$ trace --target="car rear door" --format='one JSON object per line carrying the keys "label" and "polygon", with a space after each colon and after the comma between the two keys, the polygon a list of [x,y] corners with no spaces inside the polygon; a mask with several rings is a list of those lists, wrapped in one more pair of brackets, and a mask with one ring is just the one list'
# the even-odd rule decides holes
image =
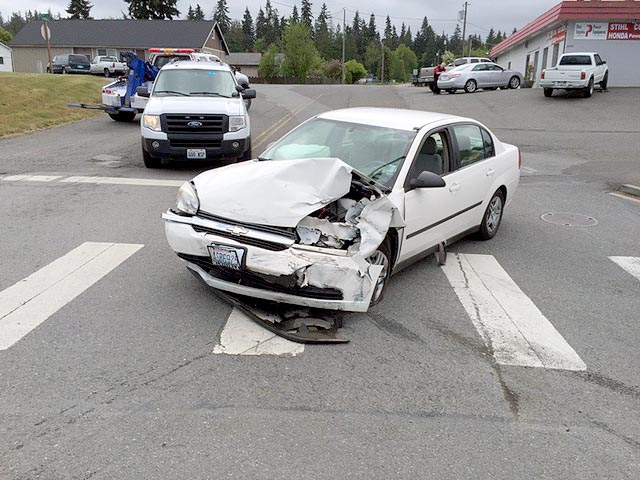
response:
{"label": "car rear door", "polygon": [[476,82],[478,88],[488,87],[492,86],[489,74],[487,70],[487,65],[489,64],[483,63],[479,63],[472,68],[472,77]]}
{"label": "car rear door", "polygon": [[491,87],[498,87],[507,85],[508,81],[505,74],[504,70],[499,66],[491,63],[486,63],[486,74]]}

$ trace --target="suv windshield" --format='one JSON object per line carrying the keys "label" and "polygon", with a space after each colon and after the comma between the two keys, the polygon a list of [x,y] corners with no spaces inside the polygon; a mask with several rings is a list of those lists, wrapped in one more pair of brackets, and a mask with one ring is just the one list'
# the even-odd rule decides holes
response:
{"label": "suv windshield", "polygon": [[156,80],[153,94],[158,95],[203,96],[222,97],[229,98],[239,96],[233,76],[230,71],[215,71],[199,69],[172,69],[161,71]]}
{"label": "suv windshield", "polygon": [[309,158],[338,158],[377,182],[391,188],[403,164],[409,148],[415,137],[416,132],[322,119],[314,119],[302,125],[284,137],[265,152],[259,159],[264,160],[287,160]]}
{"label": "suv windshield", "polygon": [[590,56],[586,55],[571,55],[569,56],[563,56],[560,61],[560,65],[573,65],[588,66],[592,64]]}

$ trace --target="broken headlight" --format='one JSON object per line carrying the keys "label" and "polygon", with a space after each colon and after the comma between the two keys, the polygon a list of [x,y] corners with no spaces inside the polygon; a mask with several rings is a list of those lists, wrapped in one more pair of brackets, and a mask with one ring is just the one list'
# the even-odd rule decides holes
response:
{"label": "broken headlight", "polygon": [[199,200],[195,188],[191,182],[185,182],[180,188],[177,195],[177,209],[182,212],[191,215],[196,215],[199,208]]}

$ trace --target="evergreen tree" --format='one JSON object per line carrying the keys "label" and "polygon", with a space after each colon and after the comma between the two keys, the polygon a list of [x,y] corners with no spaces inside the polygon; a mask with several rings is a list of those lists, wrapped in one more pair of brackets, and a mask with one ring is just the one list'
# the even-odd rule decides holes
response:
{"label": "evergreen tree", "polygon": [[384,37],[383,41],[384,45],[390,47],[391,49],[392,39],[392,26],[391,21],[389,15],[387,15],[385,24]]}
{"label": "evergreen tree", "polygon": [[218,0],[215,11],[212,18],[213,22],[217,22],[223,34],[226,35],[229,30],[231,26],[231,20],[229,16],[229,11],[226,0]]}
{"label": "evergreen tree", "polygon": [[294,5],[293,8],[292,14],[290,18],[291,22],[294,23],[299,23],[300,19],[296,5]]}
{"label": "evergreen tree", "polygon": [[395,25],[393,25],[392,28],[391,42],[391,46],[390,48],[396,49],[399,45],[399,39]]}
{"label": "evergreen tree", "polygon": [[69,15],[69,19],[91,19],[90,12],[92,6],[88,0],[71,0],[66,10]]}
{"label": "evergreen tree", "polygon": [[173,17],[179,17],[180,13],[176,6],[177,0],[125,0],[123,1],[129,5],[128,9],[130,17],[136,19],[173,19]]}
{"label": "evergreen tree", "polygon": [[242,25],[242,51],[247,52],[251,51],[254,45],[256,39],[255,34],[252,17],[248,7],[246,7],[243,18]]}
{"label": "evergreen tree", "polygon": [[26,25],[27,21],[19,12],[13,12],[10,18],[6,24],[5,28],[10,34],[14,36]]}
{"label": "evergreen tree", "polygon": [[266,39],[267,31],[268,28],[266,16],[262,8],[260,8],[256,19],[255,32],[256,39]]}
{"label": "evergreen tree", "polygon": [[308,29],[312,32],[313,25],[312,4],[309,0],[302,0],[301,7],[301,15],[300,20],[306,25]]}
{"label": "evergreen tree", "polygon": [[488,35],[487,33],[486,44],[490,45],[494,45],[496,42],[496,38],[495,33],[493,28],[490,28]]}
{"label": "evergreen tree", "polygon": [[190,4],[188,9],[187,16],[186,20],[194,20],[194,11],[191,5]]}
{"label": "evergreen tree", "polygon": [[244,39],[242,27],[242,23],[237,20],[233,20],[225,36],[225,40],[231,52],[238,52],[242,51],[243,47],[243,41]]}
{"label": "evergreen tree", "polygon": [[377,29],[375,15],[372,13],[370,16],[368,27],[367,26],[366,33],[367,39],[370,41],[380,41],[380,37]]}
{"label": "evergreen tree", "polygon": [[413,49],[417,56],[425,63],[430,64],[435,61],[436,48],[435,47],[435,33],[431,26],[429,25],[427,17],[424,16],[421,28],[416,35],[413,45]]}
{"label": "evergreen tree", "polygon": [[517,32],[517,28],[514,27],[513,32],[512,30],[512,34],[515,34]]}
{"label": "evergreen tree", "polygon": [[[316,19],[314,36],[316,47],[322,57],[328,59],[337,57],[337,43],[333,43],[333,33],[331,30],[329,23],[329,13],[326,5],[323,2],[320,13]],[[341,52],[341,38],[339,51]]]}
{"label": "evergreen tree", "polygon": [[459,23],[457,24],[453,34],[449,40],[447,49],[457,55],[461,53],[463,44],[462,43],[462,39],[461,37],[462,35]]}
{"label": "evergreen tree", "polygon": [[200,20],[205,20],[205,16],[204,12],[199,4],[197,4],[195,9],[193,12],[193,20],[202,21]]}

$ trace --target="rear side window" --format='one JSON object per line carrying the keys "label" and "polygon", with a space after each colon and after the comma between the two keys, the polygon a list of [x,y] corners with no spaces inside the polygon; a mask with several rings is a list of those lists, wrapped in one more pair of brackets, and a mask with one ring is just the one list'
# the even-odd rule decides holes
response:
{"label": "rear side window", "polygon": [[71,63],[84,64],[89,63],[89,62],[86,56],[82,55],[70,55],[69,58],[69,62]]}
{"label": "rear side window", "polygon": [[467,63],[466,59],[459,59],[460,60],[456,60],[454,63],[455,66],[459,66]]}
{"label": "rear side window", "polygon": [[483,71],[487,70],[487,65],[485,64],[479,64],[474,67],[473,66],[473,71]]}
{"label": "rear side window", "polygon": [[482,135],[485,153],[485,158],[489,158],[495,156],[495,150],[492,137],[485,129],[481,129],[481,133]]}
{"label": "rear side window", "polygon": [[479,62],[478,59],[472,59],[471,58],[470,63],[477,63]]}
{"label": "rear side window", "polygon": [[574,65],[587,66],[592,65],[591,57],[588,55],[566,55],[561,58],[559,65]]}
{"label": "rear side window", "polygon": [[[461,168],[465,167],[486,158],[485,143],[480,127],[473,125],[455,125],[453,129],[457,144],[458,152],[458,156]],[[491,141],[491,146],[493,146]]]}

